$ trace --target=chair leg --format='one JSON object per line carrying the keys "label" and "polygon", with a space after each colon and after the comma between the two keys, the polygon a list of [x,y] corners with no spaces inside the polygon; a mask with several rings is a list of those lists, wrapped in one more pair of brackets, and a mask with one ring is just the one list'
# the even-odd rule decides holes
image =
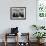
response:
{"label": "chair leg", "polygon": [[7,42],[5,40],[5,46],[7,46]]}
{"label": "chair leg", "polygon": [[5,40],[4,43],[5,41],[5,46],[7,46],[7,32],[5,35]]}

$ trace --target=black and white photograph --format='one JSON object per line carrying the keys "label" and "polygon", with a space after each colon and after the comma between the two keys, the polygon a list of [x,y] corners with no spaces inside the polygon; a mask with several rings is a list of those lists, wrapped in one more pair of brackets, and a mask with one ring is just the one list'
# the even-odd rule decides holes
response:
{"label": "black and white photograph", "polygon": [[26,18],[26,7],[11,7],[10,10],[10,19],[13,20],[25,20]]}

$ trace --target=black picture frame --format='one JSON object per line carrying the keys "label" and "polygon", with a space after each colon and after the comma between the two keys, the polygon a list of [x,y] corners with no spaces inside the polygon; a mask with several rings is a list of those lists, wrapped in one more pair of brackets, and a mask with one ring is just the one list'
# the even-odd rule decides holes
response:
{"label": "black picture frame", "polygon": [[11,7],[10,10],[10,19],[13,20],[25,20],[26,18],[26,7]]}

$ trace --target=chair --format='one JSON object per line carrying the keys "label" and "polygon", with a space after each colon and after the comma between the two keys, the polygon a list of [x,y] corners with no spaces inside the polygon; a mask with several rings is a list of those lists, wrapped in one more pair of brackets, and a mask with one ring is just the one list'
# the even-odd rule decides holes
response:
{"label": "chair", "polygon": [[[19,46],[30,46],[29,37],[29,33],[21,33],[21,37],[23,37],[21,39],[25,41],[23,41],[19,42]],[[24,39],[25,39],[26,40],[24,40]]]}
{"label": "chair", "polygon": [[17,36],[17,38],[15,38],[16,42],[16,46],[18,46],[18,33],[17,35],[15,34],[11,35],[13,34],[6,33],[5,36],[5,46],[7,46],[8,45],[7,38],[10,38],[12,36]]}
{"label": "chair", "polygon": [[8,42],[7,43],[7,38],[14,37],[12,36],[17,36],[17,38],[14,39],[17,40],[16,42],[16,46],[18,46],[18,31],[18,27],[15,28],[11,28],[11,33],[5,33],[5,46],[7,46]]}

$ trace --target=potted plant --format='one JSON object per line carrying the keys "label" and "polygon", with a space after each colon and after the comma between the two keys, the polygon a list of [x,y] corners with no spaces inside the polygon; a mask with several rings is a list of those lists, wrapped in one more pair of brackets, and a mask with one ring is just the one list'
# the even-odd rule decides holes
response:
{"label": "potted plant", "polygon": [[46,36],[45,34],[46,34],[45,32],[36,32],[33,34],[37,39],[38,43],[42,43],[39,41],[43,38],[46,38],[43,36]]}

